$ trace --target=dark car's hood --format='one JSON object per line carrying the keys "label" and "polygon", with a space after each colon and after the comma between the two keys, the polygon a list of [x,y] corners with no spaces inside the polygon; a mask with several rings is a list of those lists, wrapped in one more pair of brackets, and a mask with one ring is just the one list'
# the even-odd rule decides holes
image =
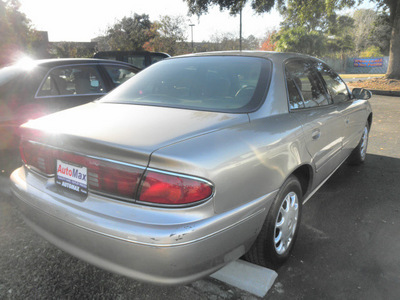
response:
{"label": "dark car's hood", "polygon": [[63,147],[69,150],[99,155],[114,158],[125,156],[129,161],[133,158],[138,164],[146,164],[151,153],[158,149],[193,137],[238,124],[248,122],[247,114],[230,114],[151,106],[146,106],[123,104],[97,103],[90,103],[81,106],[53,114],[28,122],[22,126],[49,132],[53,137],[52,142],[58,147]]}

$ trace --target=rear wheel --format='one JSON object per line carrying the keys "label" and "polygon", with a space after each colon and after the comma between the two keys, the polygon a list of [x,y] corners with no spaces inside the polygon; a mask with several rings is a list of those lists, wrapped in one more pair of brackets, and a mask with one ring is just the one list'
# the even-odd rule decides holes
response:
{"label": "rear wheel", "polygon": [[272,205],[264,223],[260,233],[250,250],[246,253],[245,258],[252,263],[271,268],[276,269],[287,260],[293,248],[297,235],[301,218],[302,198],[302,191],[300,183],[296,176],[292,175],[285,181]]}
{"label": "rear wheel", "polygon": [[360,141],[356,148],[354,149],[348,159],[348,163],[353,165],[357,165],[362,163],[365,161],[368,143],[369,129],[369,124],[367,123],[364,128],[362,136]]}

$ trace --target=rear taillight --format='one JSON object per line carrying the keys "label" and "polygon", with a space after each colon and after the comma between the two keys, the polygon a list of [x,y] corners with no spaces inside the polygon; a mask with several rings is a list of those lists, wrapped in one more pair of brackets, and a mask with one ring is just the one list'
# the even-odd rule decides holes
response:
{"label": "rear taillight", "polygon": [[161,204],[184,205],[208,199],[212,195],[213,191],[211,184],[201,180],[186,177],[178,175],[148,171],[142,181],[141,185],[140,194],[138,198],[139,201]]}
{"label": "rear taillight", "polygon": [[88,187],[90,191],[114,197],[131,201],[137,200],[143,203],[167,205],[189,205],[206,200],[212,196],[213,188],[211,184],[204,180],[183,175],[160,172],[154,170],[146,172],[143,177],[144,168],[134,166],[127,164],[106,160],[79,155],[43,145],[42,143],[32,141],[22,140],[20,146],[20,151],[22,159],[27,166],[49,177],[54,176],[56,172],[56,161],[59,160],[86,167],[88,176]]}
{"label": "rear taillight", "polygon": [[54,174],[55,168],[54,151],[50,148],[36,142],[22,140],[20,144],[20,151],[21,157],[24,163],[33,167],[39,171],[46,174]]}

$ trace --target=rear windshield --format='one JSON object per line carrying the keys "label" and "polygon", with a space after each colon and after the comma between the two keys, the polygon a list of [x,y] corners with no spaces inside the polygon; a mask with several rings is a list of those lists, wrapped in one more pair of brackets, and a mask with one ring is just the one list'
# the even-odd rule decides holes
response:
{"label": "rear windshield", "polygon": [[268,60],[261,58],[234,56],[207,56],[203,57],[186,57],[164,60],[144,70],[106,96],[102,98],[101,102],[110,102],[162,106],[225,112],[246,112],[256,109],[261,103],[266,92],[269,81],[271,69],[271,64]]}

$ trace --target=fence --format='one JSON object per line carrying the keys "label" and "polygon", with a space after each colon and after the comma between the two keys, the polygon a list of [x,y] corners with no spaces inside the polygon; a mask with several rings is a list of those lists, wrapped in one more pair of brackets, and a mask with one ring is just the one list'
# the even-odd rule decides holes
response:
{"label": "fence", "polygon": [[389,56],[377,58],[362,58],[350,57],[342,59],[326,58],[322,59],[338,73],[355,74],[385,74],[387,70],[388,66]]}

